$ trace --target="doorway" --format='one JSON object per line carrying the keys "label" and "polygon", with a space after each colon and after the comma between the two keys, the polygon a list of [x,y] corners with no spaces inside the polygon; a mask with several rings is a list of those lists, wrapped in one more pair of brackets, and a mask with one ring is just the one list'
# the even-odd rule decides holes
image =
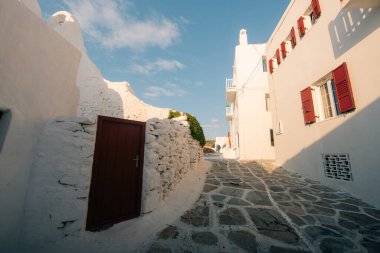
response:
{"label": "doorway", "polygon": [[95,231],[106,228],[116,223],[137,217],[141,214],[141,200],[145,133],[145,122],[140,122],[122,119],[103,116],[99,116],[98,121],[93,164],[86,225],[86,230]]}

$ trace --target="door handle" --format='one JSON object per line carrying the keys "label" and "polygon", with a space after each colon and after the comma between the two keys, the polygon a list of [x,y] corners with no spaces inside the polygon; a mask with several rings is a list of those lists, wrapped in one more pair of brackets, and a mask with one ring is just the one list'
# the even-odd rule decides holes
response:
{"label": "door handle", "polygon": [[132,160],[136,162],[135,163],[136,168],[138,168],[139,160],[139,155],[137,155],[135,159]]}

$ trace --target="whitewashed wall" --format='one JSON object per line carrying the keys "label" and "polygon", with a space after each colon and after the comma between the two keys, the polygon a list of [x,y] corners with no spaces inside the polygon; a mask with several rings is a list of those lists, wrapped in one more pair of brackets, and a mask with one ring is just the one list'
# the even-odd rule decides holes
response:
{"label": "whitewashed wall", "polygon": [[169,112],[169,108],[159,108],[145,103],[136,97],[129,83],[127,82],[114,82],[104,79],[100,71],[87,55],[87,51],[84,45],[79,23],[70,13],[63,11],[59,11],[52,15],[50,22],[51,26],[60,34],[81,51],[82,57],[78,70],[77,83],[80,93],[80,100],[78,108],[78,115],[86,117],[95,120],[100,115],[123,118],[140,121],[145,121],[151,118],[155,117],[163,119],[168,117]]}
{"label": "whitewashed wall", "polygon": [[[380,39],[380,9],[342,8],[341,1],[319,0],[321,9],[321,15],[316,22],[301,40],[296,30],[297,45],[270,77],[270,85],[272,101],[272,108],[276,108],[273,116],[274,126],[282,120],[284,132],[275,136],[276,157],[278,164],[309,177],[329,185],[346,191],[380,207],[380,195],[378,194],[380,174],[379,166],[380,160],[378,149],[380,141],[380,91],[379,87],[380,77],[378,70],[380,55],[379,45]],[[304,89],[343,63],[347,63],[356,108],[353,112],[334,118],[305,126],[303,116],[300,91]],[[310,1],[293,0],[269,40],[267,56],[272,57],[282,41],[287,37],[293,25],[297,31],[297,20],[307,9]],[[350,157],[353,176],[353,182],[346,182],[341,180],[329,179],[324,176],[324,168],[321,154],[348,153]],[[277,126],[274,132],[279,132]]]}
{"label": "whitewashed wall", "polygon": [[[237,88],[234,109],[230,129],[232,144],[235,149],[236,158],[243,160],[262,159],[274,159],[275,155],[274,149],[271,145],[270,138],[270,131],[272,124],[271,111],[266,111],[265,98],[265,94],[269,92],[268,78],[267,73],[263,71],[262,56],[265,54],[266,44],[249,44],[246,35],[245,30],[240,30],[240,44],[235,47],[235,54],[233,79],[236,83]],[[231,153],[227,152],[225,158],[229,157]]]}
{"label": "whitewashed wall", "polygon": [[[56,243],[64,237],[69,237],[81,241],[92,232],[84,232],[87,210],[96,132],[96,124],[85,118],[79,117],[60,117],[48,124],[41,136],[37,151],[37,156],[33,165],[29,191],[26,204],[22,238],[22,249],[29,250],[43,251],[45,242]],[[181,180],[188,171],[196,168],[202,157],[202,150],[198,142],[193,140],[186,122],[166,119],[162,120],[156,118],[147,121],[144,164],[142,204],[142,213],[150,212],[164,204],[165,199]]]}
{"label": "whitewashed wall", "polygon": [[[38,17],[38,7],[36,15],[21,2],[12,0],[1,0],[0,6],[0,109],[10,109],[11,120],[3,148],[0,153],[0,252],[10,252],[11,245],[17,241],[21,225],[21,218],[23,213],[25,196],[27,189],[31,164],[35,155],[35,151],[39,136],[45,123],[59,115],[75,115],[79,97],[79,93],[75,83],[78,66],[80,59],[80,52],[58,34]],[[28,1],[33,8],[34,1]]]}
{"label": "whitewashed wall", "polygon": [[150,212],[161,205],[170,192],[174,190],[176,186],[182,179],[188,171],[196,168],[203,157],[203,152],[199,142],[192,138],[186,117],[183,116],[173,120],[168,119],[160,120],[156,118],[147,121],[146,132],[146,139],[144,163],[143,189],[142,200],[142,212],[146,213]]}

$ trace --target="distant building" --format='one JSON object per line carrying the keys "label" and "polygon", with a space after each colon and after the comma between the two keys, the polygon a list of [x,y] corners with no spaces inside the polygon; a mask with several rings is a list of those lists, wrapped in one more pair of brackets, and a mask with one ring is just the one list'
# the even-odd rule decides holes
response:
{"label": "distant building", "polygon": [[267,66],[263,57],[266,48],[266,44],[248,44],[246,29],[240,30],[239,43],[235,49],[235,54],[232,79],[226,79],[226,98],[227,102],[226,113],[226,118],[230,123],[229,142],[230,149],[224,153],[225,158],[236,158],[241,160],[258,159],[275,159],[274,148],[272,122],[269,102],[270,98],[268,84]]}
{"label": "distant building", "polygon": [[380,177],[380,126],[380,76],[379,71],[380,47],[380,2],[367,0],[343,0],[339,1],[323,0],[302,1],[292,0],[269,40],[266,53],[268,64],[271,104],[275,135],[276,162],[287,169],[298,172],[313,179],[321,181],[336,188],[340,188],[380,207],[379,183]]}
{"label": "distant building", "polygon": [[[216,137],[215,140],[215,151],[222,153],[226,151],[228,147],[227,146],[228,141],[228,137],[222,136],[224,137]],[[219,145],[219,149],[218,151],[218,147]]]}

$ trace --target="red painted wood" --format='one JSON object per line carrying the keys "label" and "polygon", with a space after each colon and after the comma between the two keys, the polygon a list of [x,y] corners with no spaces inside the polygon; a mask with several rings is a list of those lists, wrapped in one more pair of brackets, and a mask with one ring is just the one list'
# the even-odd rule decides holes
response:
{"label": "red painted wood", "polygon": [[313,102],[311,90],[311,87],[307,87],[307,88],[301,91],[301,96],[302,106],[304,118],[304,123],[306,124],[310,124],[315,122],[316,120],[315,115]]}
{"label": "red painted wood", "polygon": [[319,1],[320,0],[312,0],[311,3],[313,11],[314,17],[317,18],[320,16],[321,12]]}
{"label": "red painted wood", "polygon": [[286,58],[287,53],[286,49],[286,45],[285,42],[282,42],[281,45],[281,49],[282,57],[285,58]]}
{"label": "red painted wood", "polygon": [[296,40],[296,36],[294,27],[293,26],[290,32],[291,43],[293,48],[295,47],[297,43]]}
{"label": "red painted wood", "polygon": [[[86,230],[96,231],[122,221],[134,218],[139,216],[141,211],[141,199],[142,183],[145,131],[145,123],[102,116],[98,116],[98,122],[92,174],[87,219]],[[135,159],[138,155],[139,159],[137,168]]]}
{"label": "red painted wood", "polygon": [[350,80],[346,63],[344,63],[338,67],[334,70],[333,71],[333,76],[335,89],[337,97],[339,110],[341,113],[349,111],[355,109],[355,104]]}
{"label": "red painted wood", "polygon": [[300,37],[303,37],[305,35],[305,31],[304,20],[302,16],[297,20],[299,21],[297,21],[299,33]]}
{"label": "red painted wood", "polygon": [[281,63],[280,52],[278,48],[276,51],[276,60],[278,65]]}
{"label": "red painted wood", "polygon": [[268,63],[270,72],[272,74],[274,69],[273,66],[273,59],[270,59]]}

